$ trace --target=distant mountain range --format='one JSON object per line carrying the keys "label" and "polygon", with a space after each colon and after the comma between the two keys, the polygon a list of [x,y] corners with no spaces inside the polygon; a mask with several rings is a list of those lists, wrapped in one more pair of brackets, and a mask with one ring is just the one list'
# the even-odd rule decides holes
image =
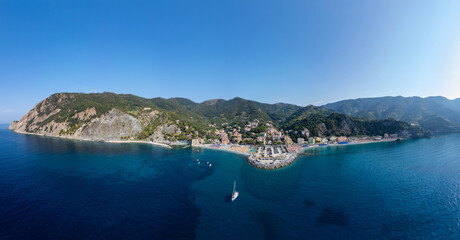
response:
{"label": "distant mountain range", "polygon": [[149,139],[156,141],[190,140],[194,138],[217,139],[216,130],[226,130],[239,129],[247,137],[251,137],[242,130],[246,124],[256,119],[263,123],[269,123],[288,134],[295,140],[306,127],[315,136],[347,135],[382,135],[386,133],[397,133],[415,137],[420,137],[429,135],[423,128],[439,131],[457,131],[460,121],[459,102],[440,98],[408,98],[396,97],[348,100],[326,105],[322,107],[309,106],[305,107],[285,103],[269,104],[238,98],[229,100],[217,99],[197,103],[184,98],[156,98],[148,99],[128,94],[102,93],[89,94],[75,93],[60,93],[54,94],[40,102],[20,120],[12,123],[9,128],[14,131],[72,138],[95,140],[124,140]]}
{"label": "distant mountain range", "polygon": [[418,124],[423,128],[435,133],[439,133],[456,132],[460,131],[460,99],[450,100],[443,97],[428,97],[424,98],[418,97],[402,97],[397,97],[361,98],[360,99],[346,100],[328,104],[322,106],[326,109],[355,117],[359,117],[369,119],[381,120],[390,118],[410,123]]}

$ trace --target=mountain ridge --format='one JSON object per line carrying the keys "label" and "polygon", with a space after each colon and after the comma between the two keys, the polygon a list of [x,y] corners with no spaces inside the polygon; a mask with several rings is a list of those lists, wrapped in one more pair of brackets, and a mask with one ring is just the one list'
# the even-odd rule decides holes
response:
{"label": "mountain ridge", "polygon": [[337,112],[356,117],[363,117],[376,120],[391,118],[402,121],[418,124],[422,127],[436,133],[455,132],[460,131],[460,99],[456,99],[450,100],[444,97],[436,96],[423,98],[419,97],[404,97],[400,96],[392,97],[389,96],[385,97],[349,99],[327,104],[321,107]]}
{"label": "mountain ridge", "polygon": [[[291,137],[295,140],[299,137],[297,133],[299,129],[308,128],[315,136],[340,135],[383,135],[383,133],[403,133],[417,137],[425,136],[428,134],[417,126],[394,119],[368,119],[362,116],[352,116],[322,107],[309,106],[303,107],[294,104],[282,103],[271,104],[248,100],[238,97],[227,100],[221,99],[213,99],[197,103],[185,98],[144,98],[129,94],[120,94],[106,92],[89,94],[79,93],[56,93],[41,101],[20,120],[11,123],[9,129],[17,132],[32,133],[81,139],[100,140],[124,140],[149,139],[153,141],[189,141],[196,138],[212,140],[221,138],[221,133],[226,132],[234,137],[231,131],[241,132],[243,138],[256,140],[257,135],[252,132],[241,131],[250,123],[255,121],[261,124],[281,129],[281,133]],[[265,129],[257,129],[257,134]]]}

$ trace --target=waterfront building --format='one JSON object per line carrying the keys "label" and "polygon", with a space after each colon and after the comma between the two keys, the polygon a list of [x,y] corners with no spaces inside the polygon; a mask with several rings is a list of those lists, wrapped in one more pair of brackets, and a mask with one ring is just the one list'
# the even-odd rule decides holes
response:
{"label": "waterfront building", "polygon": [[293,143],[292,139],[288,136],[285,136],[284,141],[285,139],[285,144],[288,145],[292,145]]}
{"label": "waterfront building", "polygon": [[238,142],[241,142],[242,140],[242,134],[241,133],[237,133],[236,136]]}
{"label": "waterfront building", "polygon": [[298,137],[297,142],[299,145],[303,145],[305,143],[305,139],[303,138],[299,138]]}
{"label": "waterfront building", "polygon": [[305,134],[306,138],[309,138],[310,134],[309,130],[308,129],[304,129],[303,134]]}
{"label": "waterfront building", "polygon": [[341,136],[337,138],[337,142],[346,142],[348,140],[347,137],[343,136]]}
{"label": "waterfront building", "polygon": [[219,135],[221,139],[222,144],[229,144],[230,142],[228,138],[228,135],[225,133],[220,133]]}

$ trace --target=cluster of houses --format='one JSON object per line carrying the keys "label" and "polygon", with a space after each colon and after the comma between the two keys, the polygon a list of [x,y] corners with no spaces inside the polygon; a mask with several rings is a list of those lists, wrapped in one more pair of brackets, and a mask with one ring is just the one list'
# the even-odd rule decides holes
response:
{"label": "cluster of houses", "polygon": [[338,144],[357,141],[376,141],[384,139],[396,139],[398,138],[398,134],[386,134],[382,137],[383,136],[375,136],[371,137],[367,136],[357,137],[336,136],[324,137],[320,137],[298,138],[297,140],[297,144],[303,146],[301,145],[316,144]]}
{"label": "cluster of houses", "polygon": [[[310,131],[306,128],[301,131],[295,131],[296,134],[301,133],[302,137],[298,137],[294,142],[288,135],[292,130],[284,132],[277,129],[270,123],[262,123],[256,119],[255,120],[247,123],[243,128],[244,132],[240,132],[242,128],[235,126],[232,130],[216,129],[214,133],[219,139],[206,140],[204,139],[192,139],[192,145],[202,144],[206,142],[214,144],[220,144],[227,145],[233,143],[233,144],[250,143],[267,145],[278,144],[283,144],[287,146],[294,145],[302,146],[316,144],[337,144],[346,143],[351,141],[372,140],[377,140],[394,138],[398,138],[398,134],[384,134],[384,136],[365,137],[328,136],[330,137],[318,137],[310,136]],[[258,131],[263,128],[263,132]]]}
{"label": "cluster of houses", "polygon": [[[244,153],[249,153],[248,160],[250,164],[256,167],[266,169],[276,169],[291,164],[296,158],[299,152],[304,148],[312,145],[345,144],[349,142],[356,142],[376,141],[384,139],[394,139],[398,138],[398,134],[385,134],[382,136],[375,136],[371,137],[367,136],[353,137],[339,136],[319,137],[310,135],[310,131],[306,128],[300,131],[283,131],[276,129],[271,123],[262,123],[257,119],[244,125],[245,127],[231,126],[227,123],[222,124],[222,128],[218,129],[215,125],[209,126],[215,128],[213,139],[201,139],[203,138],[192,139],[192,145],[210,144],[209,147]],[[297,137],[294,142],[289,135]]]}
{"label": "cluster of houses", "polygon": [[350,140],[347,137],[343,136],[335,137],[337,136],[332,136],[330,137],[317,137],[299,138],[297,140],[297,144],[301,145],[310,144],[320,144],[337,143],[346,142]]}
{"label": "cluster of houses", "polygon": [[[255,137],[256,142],[264,144],[281,143],[285,138],[285,136],[282,131],[279,130],[274,127],[269,123],[265,123],[266,131],[258,133],[251,132],[251,136]],[[249,122],[245,127],[245,131],[248,132],[252,131],[254,128],[258,127],[260,123],[256,118],[253,122]]]}
{"label": "cluster of houses", "polygon": [[240,131],[240,127],[236,127],[229,131],[226,131],[223,129],[216,130],[215,133],[219,138],[221,144],[240,143],[244,141],[248,141],[261,144],[268,144],[277,143],[281,144],[285,138],[285,134],[274,127],[270,123],[262,124],[266,127],[266,131],[258,133],[252,132],[256,128],[262,126],[259,120],[255,119],[253,122],[249,122],[245,125],[243,130],[246,132],[245,136],[248,136],[243,139],[243,135]]}
{"label": "cluster of houses", "polygon": [[256,141],[260,143],[267,144],[278,143],[282,143],[282,142],[286,137],[288,138],[290,138],[286,136],[281,132],[279,131],[274,128],[269,128],[267,132],[259,133],[261,134],[256,135]]}
{"label": "cluster of houses", "polygon": [[257,127],[258,125],[259,127],[260,121],[257,119],[253,120],[255,121],[249,122],[249,123],[245,125],[244,130],[244,131],[248,132]]}

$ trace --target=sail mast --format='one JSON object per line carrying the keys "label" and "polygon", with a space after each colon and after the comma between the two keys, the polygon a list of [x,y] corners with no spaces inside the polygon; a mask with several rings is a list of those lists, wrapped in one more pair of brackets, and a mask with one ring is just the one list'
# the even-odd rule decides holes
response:
{"label": "sail mast", "polygon": [[236,187],[236,181],[234,181],[234,185],[232,195],[234,195]]}

